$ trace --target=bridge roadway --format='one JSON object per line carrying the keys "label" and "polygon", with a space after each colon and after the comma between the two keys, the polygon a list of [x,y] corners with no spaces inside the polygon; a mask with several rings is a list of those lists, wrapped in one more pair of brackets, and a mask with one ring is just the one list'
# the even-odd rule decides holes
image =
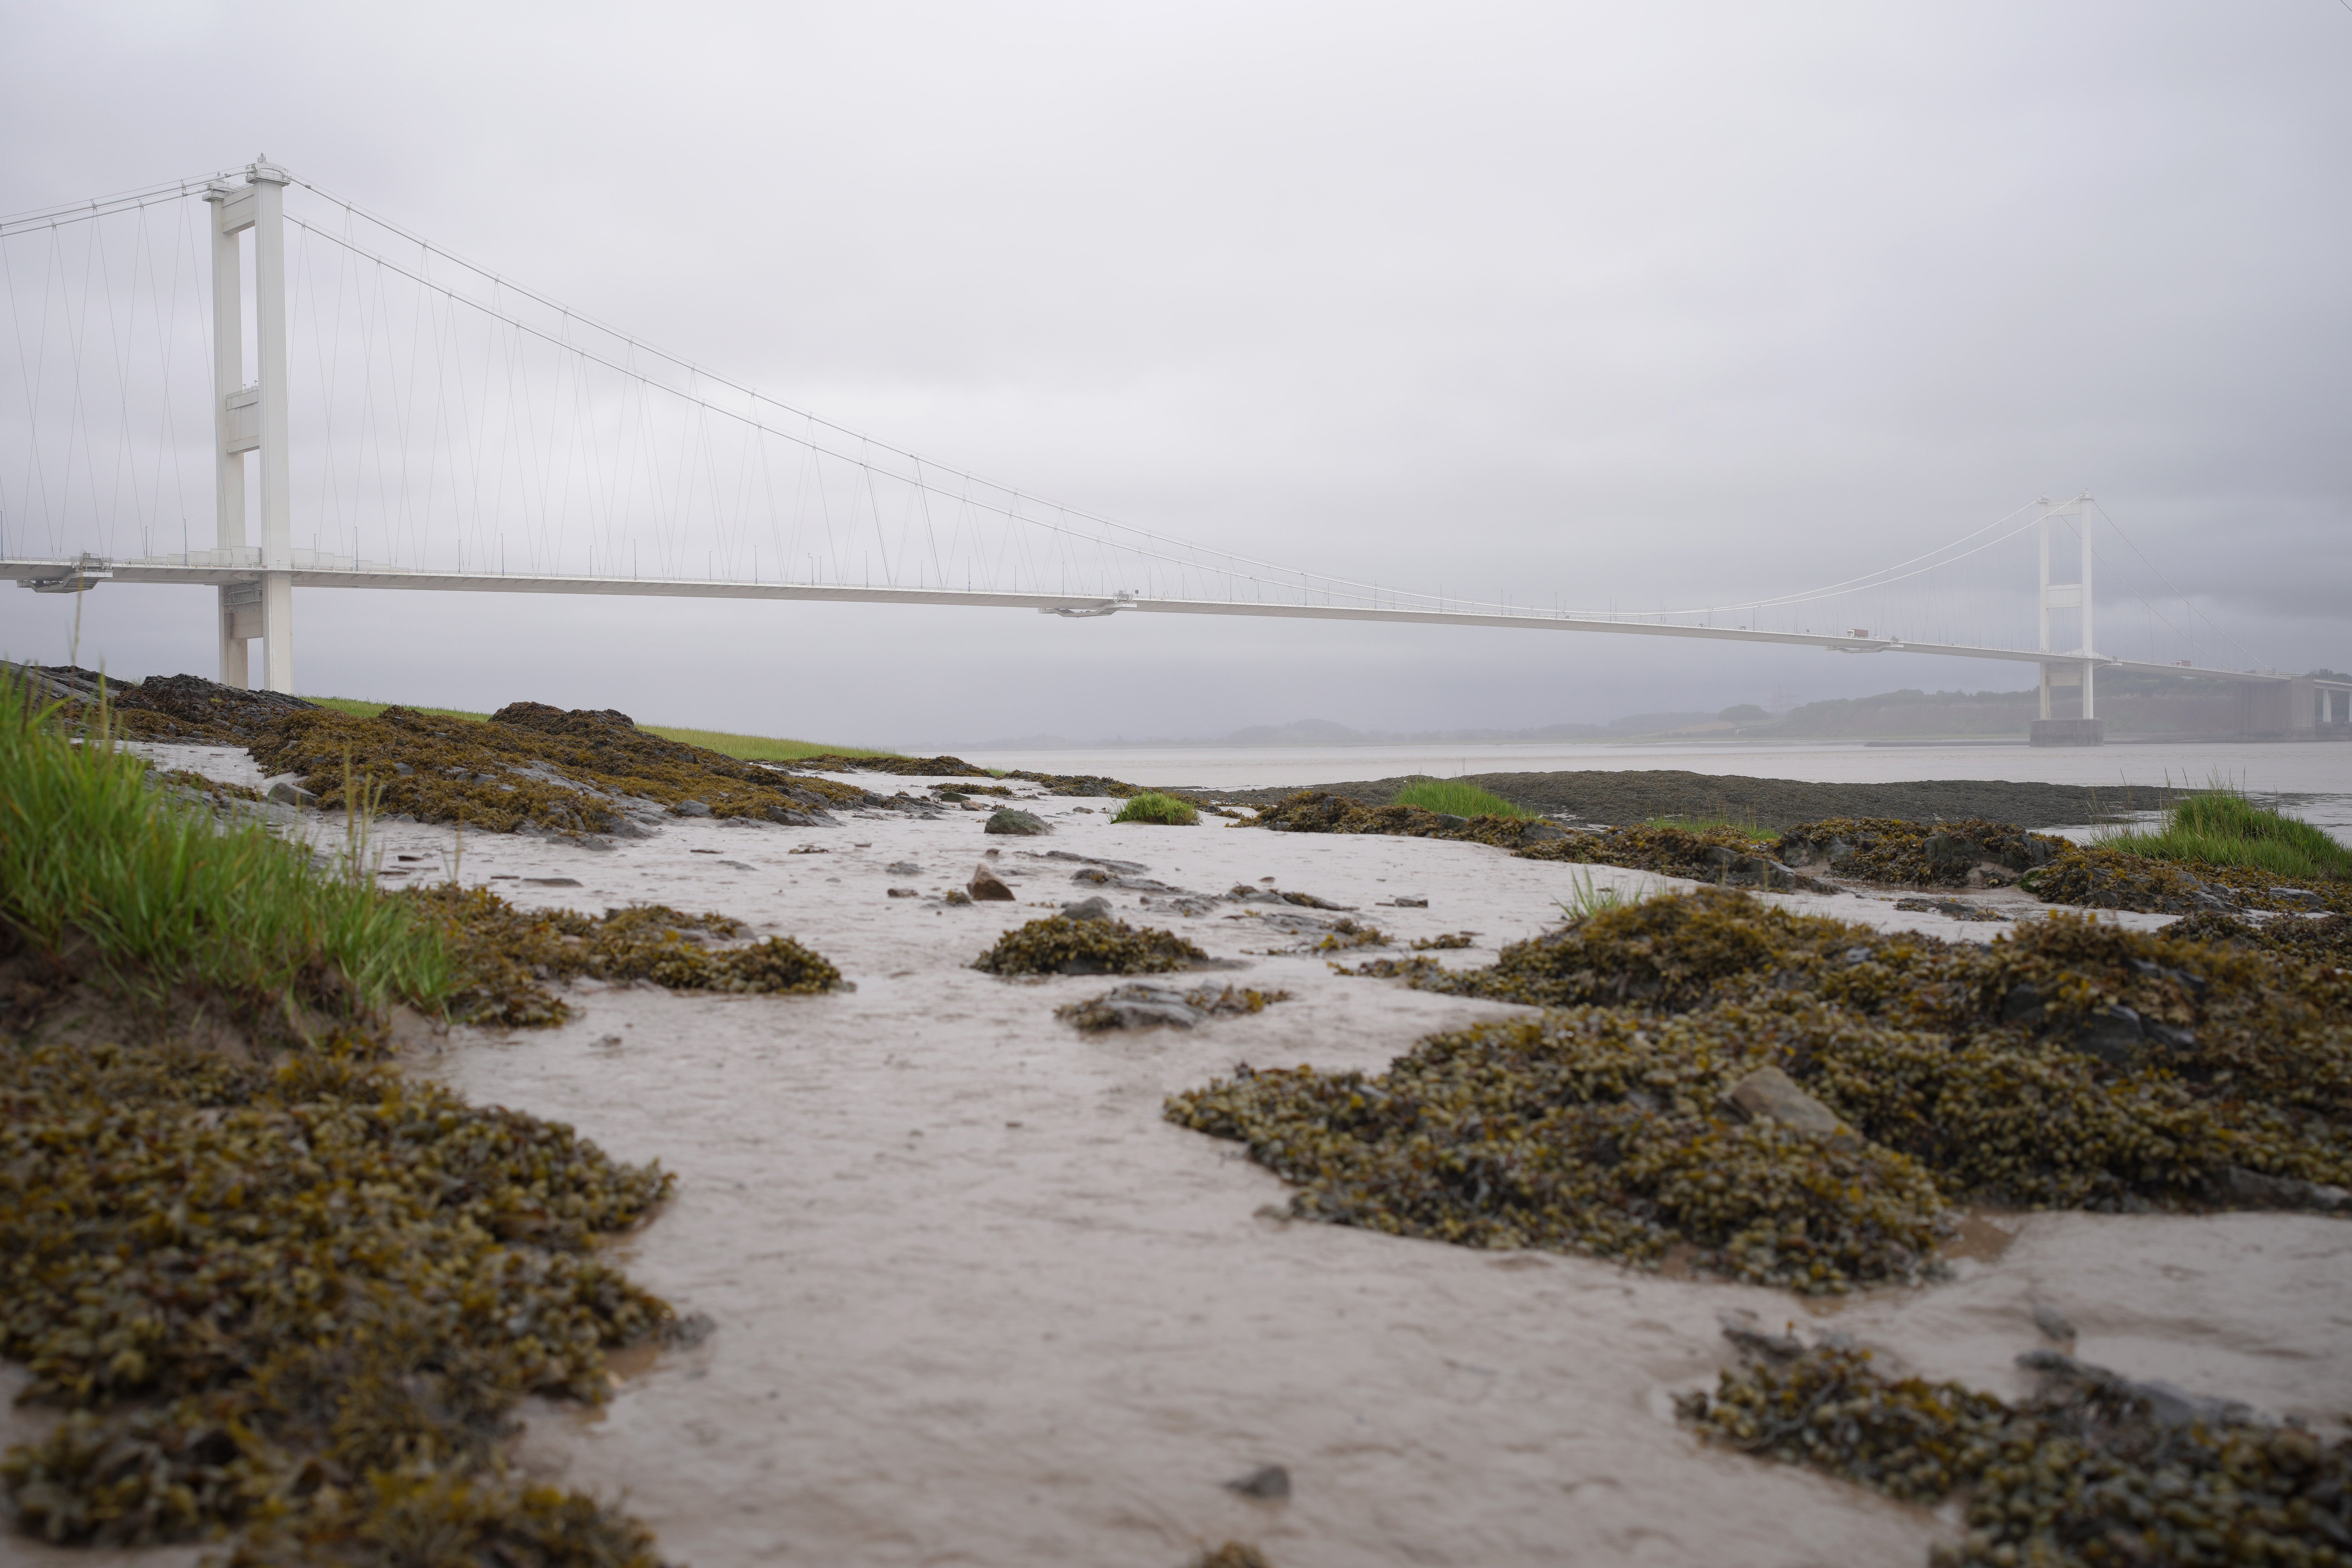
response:
{"label": "bridge roadway", "polygon": [[[295,587],[743,599],[1030,609],[1070,618],[1094,618],[1115,614],[1164,614],[1496,627],[1702,639],[1821,648],[1856,654],[1892,652],[2051,665],[2089,665],[2098,669],[2270,686],[2298,679],[2285,674],[2128,660],[2109,656],[1912,641],[1896,637],[1777,631],[1617,619],[1537,610],[1497,612],[1283,603],[819,584],[730,580],[440,572],[304,558],[310,552],[298,552],[288,575]],[[257,584],[263,575],[256,563],[186,562],[164,557],[112,562],[82,558],[0,558],[0,577],[39,591],[73,593],[106,583],[216,586]],[[2336,704],[2352,698],[2352,682],[2320,680],[2315,687],[2346,695]]]}

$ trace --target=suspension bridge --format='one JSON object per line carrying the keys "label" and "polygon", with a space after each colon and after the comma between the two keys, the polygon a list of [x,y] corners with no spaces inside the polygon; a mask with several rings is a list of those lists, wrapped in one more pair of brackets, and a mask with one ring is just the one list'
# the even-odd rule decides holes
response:
{"label": "suspension bridge", "polygon": [[[2180,593],[2131,595],[2187,657],[2137,660],[2095,651],[2094,520],[2155,573],[2091,495],[2038,500],[1911,559],[1840,583],[1733,604],[1625,612],[1465,600],[1302,570],[1118,522],[928,459],[797,409],[604,324],[261,160],[247,167],[0,219],[0,284],[8,294],[18,374],[0,377],[0,575],[37,593],[81,594],[108,584],[188,584],[216,593],[221,680],[261,686],[293,690],[294,589],[368,589],[784,600],[1024,609],[1078,620],[1129,613],[1499,627],[1962,658],[2035,665],[2042,696],[2037,742],[2095,743],[2097,677],[2117,671],[2233,683],[2245,732],[2307,736],[2352,718],[2352,684],[2266,669]],[[2032,647],[1913,637],[1852,625],[1848,607],[2038,534]]]}

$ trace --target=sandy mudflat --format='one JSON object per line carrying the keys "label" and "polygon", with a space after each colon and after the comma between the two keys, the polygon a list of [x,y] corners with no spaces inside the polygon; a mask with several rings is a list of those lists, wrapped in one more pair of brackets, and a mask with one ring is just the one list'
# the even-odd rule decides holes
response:
{"label": "sandy mudflat", "polygon": [[[581,989],[569,1026],[502,1037],[460,1030],[425,1069],[470,1096],[572,1121],[619,1157],[659,1160],[681,1176],[677,1199],[616,1250],[641,1281],[718,1326],[698,1348],[624,1358],[616,1397],[601,1412],[532,1409],[529,1463],[629,1502],[675,1560],[698,1564],[1181,1564],[1203,1543],[1255,1540],[1279,1568],[1398,1563],[1919,1564],[1950,1521],[1825,1479],[1703,1447],[1673,1422],[1669,1399],[1727,1364],[1718,1312],[1845,1329],[1894,1365],[2021,1393],[2011,1358],[2036,1342],[2029,1303],[2053,1301],[2078,1324],[2084,1359],[2320,1421],[2352,1409],[2352,1227],[2292,1215],[1979,1217],[1953,1282],[1815,1305],[1777,1291],[1662,1278],[1561,1255],[1480,1252],[1280,1218],[1288,1188],[1225,1144],[1162,1122],[1160,1099],[1243,1061],[1376,1069],[1427,1031],[1517,1010],[1332,974],[1319,957],[1265,955],[1277,942],[1254,920],[1162,918],[1114,890],[1121,915],[1171,927],[1247,969],[1220,978],[1297,994],[1261,1015],[1183,1031],[1080,1037],[1051,1011],[1113,984],[1100,977],[1009,984],[962,967],[1003,930],[1086,892],[1045,849],[1143,862],[1157,879],[1208,894],[1264,877],[1350,905],[1400,939],[1472,929],[1480,944],[1446,961],[1472,964],[1552,921],[1575,882],[1655,883],[1639,874],[1519,860],[1475,844],[1109,825],[1104,801],[1025,801],[1060,829],[1046,839],[984,838],[982,815],[852,817],[830,830],[685,822],[611,850],[467,835],[462,871],[527,905],[593,908],[640,900],[725,911],[824,951],[858,984],[855,994],[795,999],[676,996],[648,988]],[[1023,902],[955,909],[885,891],[959,885],[989,846]],[[1798,896],[1798,905],[1978,941],[1994,931],[1860,898]],[[437,879],[453,844],[447,830],[391,827],[386,866]],[[1288,1502],[1252,1502],[1219,1485],[1263,1462],[1286,1465],[1297,1489]],[[1397,893],[1427,897],[1427,910],[1379,907]]]}

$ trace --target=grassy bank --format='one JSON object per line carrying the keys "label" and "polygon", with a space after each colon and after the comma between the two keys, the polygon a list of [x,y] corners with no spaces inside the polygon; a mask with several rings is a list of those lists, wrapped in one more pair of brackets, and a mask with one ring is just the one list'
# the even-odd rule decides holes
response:
{"label": "grassy bank", "polygon": [[346,1016],[405,1001],[430,1008],[448,986],[448,964],[436,929],[375,893],[276,840],[257,823],[223,827],[209,812],[161,798],[147,784],[144,760],[114,748],[101,731],[79,744],[43,722],[12,680],[0,675],[0,919],[12,938],[53,953],[84,947],[112,988],[157,1003],[180,987],[251,1006],[285,997]]}
{"label": "grassy bank", "polygon": [[[870,757],[896,755],[887,752],[693,728],[646,724],[638,727],[652,734],[713,751],[740,760],[760,762],[794,762],[820,756]],[[306,700],[355,718],[373,718],[394,704],[341,698],[311,698]],[[488,721],[489,714],[478,711],[424,707],[414,711],[474,721]]]}
{"label": "grassy bank", "polygon": [[1396,794],[1391,804],[1464,817],[1494,816],[1531,819],[1540,815],[1477,786],[1456,780],[1423,779],[1409,784]]}
{"label": "grassy bank", "polygon": [[2289,879],[2352,879],[2352,853],[2323,830],[2276,810],[2257,805],[2241,791],[2219,784],[2181,797],[2165,808],[2156,826],[2143,830],[2121,829],[2103,832],[2093,840],[2100,847],[2158,860],[2245,868]]}

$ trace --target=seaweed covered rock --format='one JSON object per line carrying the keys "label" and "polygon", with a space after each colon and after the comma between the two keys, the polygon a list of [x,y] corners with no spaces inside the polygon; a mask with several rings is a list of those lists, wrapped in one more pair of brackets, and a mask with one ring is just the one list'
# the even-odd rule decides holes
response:
{"label": "seaweed covered rock", "polygon": [[741,938],[747,929],[730,917],[712,913],[688,915],[661,905],[627,906],[596,917],[566,910],[526,912],[485,889],[445,884],[394,894],[441,923],[459,981],[448,1007],[456,1021],[493,1027],[536,1027],[561,1025],[571,1013],[546,984],[587,976],[614,983],[646,979],[675,990],[809,994],[839,989],[844,978],[830,962],[789,937],[721,948],[712,944]]}
{"label": "seaweed covered rock", "polygon": [[1386,835],[1460,839],[1508,847],[1556,838],[1562,830],[1543,819],[1490,816],[1465,818],[1403,805],[1366,805],[1339,795],[1309,790],[1295,793],[1283,801],[1260,809],[1249,826],[1266,827],[1275,831]]}
{"label": "seaweed covered rock", "polygon": [[2235,943],[2276,954],[2340,968],[2352,967],[2352,914],[2339,913],[2318,918],[2282,917],[2257,924],[2217,912],[2202,912],[2186,917],[2164,929],[2169,940]]}
{"label": "seaweed covered rock", "polygon": [[[1696,1247],[1698,1267],[1812,1289],[1905,1275],[1940,1205],[1958,1200],[2113,1210],[2336,1207],[2331,1191],[2352,1185],[2352,975],[2237,947],[2183,942],[2063,915],[2032,921],[1983,947],[1794,913],[1733,891],[1703,889],[1604,911],[1503,951],[1491,968],[1455,972],[1421,957],[1364,967],[1427,989],[1538,1005],[1549,1012],[1424,1040],[1381,1076],[1250,1073],[1170,1100],[1171,1120],[1249,1143],[1253,1156],[1301,1184],[1300,1212],[1408,1234],[1480,1244],[1559,1246],[1649,1261],[1677,1242]],[[1764,1116],[1738,1126],[1739,1089],[1769,1069],[1835,1119]],[[1633,1175],[1694,1172],[1703,1192],[1711,1162],[1759,1208],[1708,1210]],[[1903,1226],[1841,1205],[1874,1204],[1904,1194]],[[1896,1162],[1848,1169],[1839,1159]]]}
{"label": "seaweed covered rock", "polygon": [[1872,1368],[1867,1352],[1833,1342],[1811,1346],[1750,1334],[1734,1336],[1749,1352],[1748,1365],[1723,1373],[1714,1397],[1699,1393],[1677,1400],[1678,1413],[1709,1440],[1749,1453],[1814,1468],[1915,1503],[1934,1504],[1962,1493],[1968,1533],[1960,1543],[1933,1552],[1935,1568],[2011,1568],[2023,1563],[2073,1568],[2129,1563],[2344,1563],[2352,1561],[2352,1439],[2326,1440],[2302,1427],[2266,1421],[2241,1406],[2187,1397],[2163,1384],[2140,1384],[2053,1352],[2030,1352],[2021,1363],[2044,1374],[2036,1394],[2018,1406],[1956,1383],[1887,1377]]}
{"label": "seaweed covered rock", "polygon": [[1053,833],[1053,827],[1035,814],[1005,806],[992,813],[982,831],[990,835],[1011,836],[1040,836]]}
{"label": "seaweed covered rock", "polygon": [[638,730],[625,716],[611,710],[565,710],[529,702],[509,704],[484,723],[393,706],[366,720],[321,708],[287,713],[271,721],[248,749],[264,772],[295,773],[325,810],[344,809],[347,789],[368,792],[378,812],[503,832],[527,828],[566,835],[644,833],[636,819],[698,801],[717,818],[748,818],[797,826],[829,821],[829,807],[888,805],[882,798],[830,780],[796,776]]}
{"label": "seaweed covered rock", "polygon": [[1206,959],[1208,954],[1176,934],[1158,928],[1136,928],[1119,921],[1085,920],[1057,915],[1033,921],[1003,935],[990,951],[973,962],[971,968],[1000,975],[1065,973],[1068,974],[1168,973],[1187,969]]}
{"label": "seaweed covered rock", "polygon": [[2043,868],[2024,879],[2024,885],[2042,901],[2078,907],[2179,914],[2251,910],[2273,911],[2327,910],[2352,915],[2352,882],[2328,877],[2291,881],[2252,868],[2158,859],[2093,845],[2070,847]]}
{"label": "seaweed covered rock", "polygon": [[1188,989],[1166,984],[1131,981],[1097,997],[1056,1008],[1055,1016],[1086,1032],[1163,1026],[1192,1028],[1214,1017],[1248,1016],[1263,1010],[1267,1005],[1289,999],[1290,993],[1279,990],[1269,992],[1230,986],[1205,986]]}
{"label": "seaweed covered rock", "polygon": [[1432,1037],[1379,1075],[1237,1068],[1234,1076],[1169,1100],[1166,1115],[1181,1126],[1247,1143],[1252,1158],[1300,1185],[1292,1205],[1300,1215],[1470,1246],[1580,1250],[1653,1265],[1681,1245],[1695,1267],[1749,1280],[1829,1291],[1860,1281],[1921,1278],[1941,1233],[1944,1204],[1927,1172],[1904,1153],[1759,1119],[1741,1122],[1717,1109],[1730,1089],[1771,1060],[1773,1036],[1758,1017],[1649,1020],[1626,1011],[1588,1008]]}
{"label": "seaweed covered rock", "polygon": [[1710,882],[1778,889],[1816,885],[1763,852],[1764,847],[1738,828],[1725,826],[1694,828],[1661,825],[1573,833],[1514,850],[1517,858],[1618,867]]}
{"label": "seaweed covered rock", "polygon": [[463,1100],[369,1063],[379,1044],[346,1035],[268,1069],[183,1046],[14,1043],[0,1057],[0,1352],[28,1364],[35,1398],[69,1411],[52,1435],[0,1460],[19,1527],[53,1542],[130,1545],[235,1531],[243,1560],[375,1563],[380,1542],[404,1520],[430,1527],[456,1560],[654,1564],[649,1536],[610,1506],[509,1476],[501,1452],[517,1403],[534,1392],[596,1402],[606,1393],[603,1351],[663,1334],[673,1313],[595,1256],[595,1238],[635,1224],[670,1188],[659,1168],[618,1165],[563,1126]]}
{"label": "seaweed covered rock", "polygon": [[1979,818],[1932,823],[1885,818],[1832,818],[1786,828],[1777,842],[1776,854],[1791,868],[1822,867],[1855,879],[1904,885],[1956,887],[2013,880],[2073,847],[2066,840]]}

